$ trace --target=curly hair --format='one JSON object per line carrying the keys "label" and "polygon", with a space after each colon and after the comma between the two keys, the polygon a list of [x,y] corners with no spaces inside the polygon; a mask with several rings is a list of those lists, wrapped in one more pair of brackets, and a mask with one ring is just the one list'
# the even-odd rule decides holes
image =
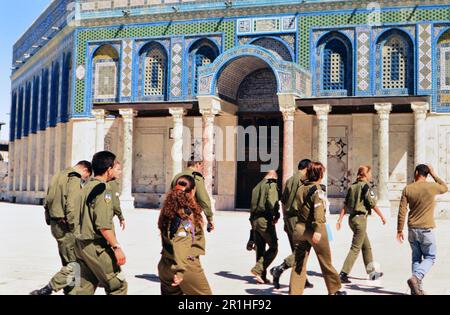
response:
{"label": "curly hair", "polygon": [[[182,220],[191,219],[196,227],[202,227],[203,225],[202,209],[198,204],[195,199],[190,193],[195,189],[195,182],[193,178],[189,176],[182,176],[177,180],[176,185],[168,194],[161,211],[158,223],[158,227],[162,233],[166,233],[169,228],[171,221],[178,215]],[[185,209],[189,209],[192,213],[191,215],[185,213]]]}

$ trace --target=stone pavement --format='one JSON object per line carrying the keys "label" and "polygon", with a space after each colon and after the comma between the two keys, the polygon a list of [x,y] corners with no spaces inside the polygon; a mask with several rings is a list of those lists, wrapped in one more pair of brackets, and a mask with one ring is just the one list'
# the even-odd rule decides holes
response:
{"label": "stone pavement", "polygon": [[[44,222],[43,207],[0,203],[0,237],[2,249],[0,251],[0,294],[25,294],[46,284],[54,273],[59,269],[59,259],[56,248],[56,244]],[[207,235],[207,256],[201,260],[214,293],[222,295],[250,295],[287,294],[290,271],[285,273],[281,280],[283,287],[281,292],[273,292],[271,285],[256,285],[249,272],[255,262],[254,252],[247,252],[245,248],[249,233],[248,214],[235,212],[217,212],[216,217],[217,231]],[[157,225],[158,212],[154,210],[135,210],[124,213],[127,219],[127,228],[125,232],[117,231],[119,239],[127,255],[127,264],[124,269],[127,275],[129,284],[129,293],[135,295],[152,295],[159,294],[157,267],[160,256],[160,240]],[[372,217],[368,226],[376,261],[380,263],[386,276],[374,282],[367,281],[361,257],[357,262],[352,274],[354,283],[345,287],[350,295],[373,294],[404,294],[408,292],[406,281],[410,275],[410,249],[407,243],[401,245],[395,241],[396,227],[396,218],[391,218],[387,226],[383,226],[377,217]],[[425,289],[428,294],[450,294],[450,221],[439,220],[437,233],[438,243],[438,261],[425,280]],[[339,234],[335,229],[336,216],[329,216],[329,222],[333,232],[332,250],[334,267],[339,271],[349,249],[352,235],[346,222]],[[324,282],[320,275],[320,270],[316,257],[312,254],[309,262],[310,280],[316,287],[311,290],[307,290],[305,294],[326,295]],[[278,224],[278,233],[280,244],[279,254],[275,262],[278,265],[289,252],[289,246],[282,225]],[[97,294],[103,294],[103,290],[99,289]]]}

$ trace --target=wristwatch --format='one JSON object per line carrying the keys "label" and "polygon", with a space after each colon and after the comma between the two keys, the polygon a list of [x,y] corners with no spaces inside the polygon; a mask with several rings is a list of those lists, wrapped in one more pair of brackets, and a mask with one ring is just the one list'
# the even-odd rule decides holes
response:
{"label": "wristwatch", "polygon": [[121,248],[120,244],[116,244],[115,246],[112,246],[113,251],[114,250],[121,249]]}

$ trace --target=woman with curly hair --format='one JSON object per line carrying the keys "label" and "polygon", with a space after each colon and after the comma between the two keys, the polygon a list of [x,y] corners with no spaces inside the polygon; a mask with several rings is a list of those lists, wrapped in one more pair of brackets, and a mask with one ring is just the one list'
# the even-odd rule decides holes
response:
{"label": "woman with curly hair", "polygon": [[202,210],[195,200],[195,180],[189,176],[182,176],[177,181],[175,186],[168,194],[159,218],[158,226],[161,233],[162,243],[162,257],[158,267],[159,275],[161,282],[161,291],[162,295],[213,295],[201,265],[199,257],[205,254],[205,241],[203,229],[204,222],[202,215]]}

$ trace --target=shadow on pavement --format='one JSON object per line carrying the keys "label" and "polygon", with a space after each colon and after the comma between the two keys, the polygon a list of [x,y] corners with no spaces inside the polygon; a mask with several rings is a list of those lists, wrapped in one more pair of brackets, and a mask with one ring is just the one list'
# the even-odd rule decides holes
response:
{"label": "shadow on pavement", "polygon": [[255,282],[253,276],[245,276],[237,275],[227,271],[220,271],[222,272],[215,273],[215,275],[235,280],[246,281],[246,282],[251,283]]}
{"label": "shadow on pavement", "polygon": [[253,295],[262,295],[260,296],[269,295],[285,295],[288,293],[284,292],[276,291],[271,287],[269,288],[263,289],[251,288],[253,289],[247,289],[245,290],[248,294]]}
{"label": "shadow on pavement", "polygon": [[135,275],[135,278],[146,280],[153,282],[160,283],[160,280],[158,275],[150,274],[144,274],[142,275]]}
{"label": "shadow on pavement", "polygon": [[397,292],[385,290],[384,289],[383,287],[379,287],[363,286],[355,284],[350,284],[352,285],[345,285],[345,288],[351,290],[360,291],[368,293],[378,294],[395,295],[406,295],[406,294],[401,292]]}

